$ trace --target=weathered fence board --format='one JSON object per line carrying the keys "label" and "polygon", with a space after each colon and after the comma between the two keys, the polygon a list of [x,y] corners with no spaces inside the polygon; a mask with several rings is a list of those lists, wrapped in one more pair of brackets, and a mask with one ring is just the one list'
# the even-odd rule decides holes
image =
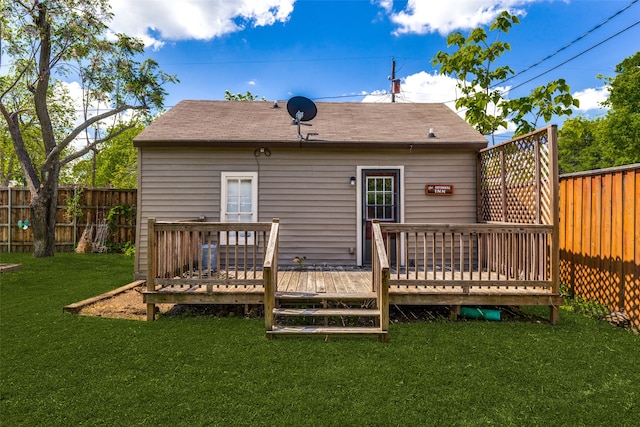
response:
{"label": "weathered fence board", "polygon": [[[107,221],[110,210],[117,206],[121,214],[113,216],[109,234],[108,241],[115,244],[119,244],[127,242],[135,242],[135,212],[137,201],[137,190],[126,190],[76,187],[61,187],[58,192],[56,227],[55,231],[56,251],[63,252],[73,251],[87,225],[94,225],[100,221]],[[31,222],[31,217],[29,205],[31,198],[28,188],[21,188],[1,187],[0,192],[0,252],[31,252],[33,248],[33,235],[31,226],[24,228],[25,221]],[[75,195],[78,201],[74,210],[78,215],[69,215],[69,207]]]}
{"label": "weathered fence board", "polygon": [[560,178],[560,214],[561,282],[570,286],[577,296],[599,302],[612,310],[625,312],[636,327],[640,326],[640,163],[623,167],[566,175]]}

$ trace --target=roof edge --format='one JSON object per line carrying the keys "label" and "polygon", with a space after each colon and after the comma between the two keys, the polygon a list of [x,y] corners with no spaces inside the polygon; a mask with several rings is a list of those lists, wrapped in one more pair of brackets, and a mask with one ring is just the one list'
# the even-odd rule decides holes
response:
{"label": "roof edge", "polygon": [[134,147],[141,148],[229,148],[229,149],[260,146],[267,145],[272,148],[290,148],[353,149],[365,147],[369,149],[406,149],[410,150],[417,149],[472,149],[477,150],[488,147],[488,141],[483,142],[451,141],[398,142],[378,141],[324,141],[316,140],[280,141],[268,140],[234,141],[197,140],[183,141],[151,140],[134,140]]}

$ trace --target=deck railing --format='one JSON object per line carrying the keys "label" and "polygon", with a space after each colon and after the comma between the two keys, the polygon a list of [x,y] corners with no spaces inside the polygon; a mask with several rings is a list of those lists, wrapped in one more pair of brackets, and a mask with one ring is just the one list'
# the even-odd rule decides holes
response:
{"label": "deck railing", "polygon": [[554,285],[551,263],[553,225],[505,224],[398,224],[380,223],[380,229],[383,234],[387,253],[394,254],[390,261],[392,269],[390,280],[391,286],[414,286],[419,287],[440,286],[461,287],[468,292],[469,288],[475,286],[508,287],[530,287],[552,289]]}
{"label": "deck railing", "polygon": [[[389,281],[390,275],[389,264],[383,236],[378,220],[374,220],[372,224],[372,282],[373,290],[376,294],[377,298],[377,306],[380,311],[380,327],[383,332],[388,332],[389,328]],[[386,335],[380,335],[381,340],[386,340]]]}
{"label": "deck railing", "polygon": [[[277,264],[278,220],[274,218],[273,223],[262,222],[240,223],[236,222],[222,223],[193,221],[173,222],[158,221],[149,218],[148,229],[149,259],[147,277],[147,292],[154,292],[158,286],[165,288],[175,286],[182,290],[189,289],[205,288],[207,293],[213,292],[214,288],[229,287],[242,288],[272,286],[277,286]],[[155,316],[155,304],[147,304],[147,318],[152,321]]]}
{"label": "deck railing", "polygon": [[169,286],[171,285],[211,286],[263,285],[262,271],[268,236],[273,224],[264,222],[242,223],[184,222],[162,222],[150,219],[148,223],[149,237],[149,258],[147,279],[149,290],[153,290],[155,285]]}

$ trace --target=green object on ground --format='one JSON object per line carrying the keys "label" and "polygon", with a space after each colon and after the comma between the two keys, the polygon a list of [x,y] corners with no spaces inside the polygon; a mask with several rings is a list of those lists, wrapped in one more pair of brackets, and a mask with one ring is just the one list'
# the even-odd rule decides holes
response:
{"label": "green object on ground", "polygon": [[501,314],[500,310],[472,307],[460,307],[460,316],[465,318],[485,320],[496,321],[501,321]]}

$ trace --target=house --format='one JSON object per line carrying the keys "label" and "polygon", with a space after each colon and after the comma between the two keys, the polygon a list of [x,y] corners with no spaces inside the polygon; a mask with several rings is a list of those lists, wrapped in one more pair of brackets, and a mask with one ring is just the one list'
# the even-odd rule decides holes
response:
{"label": "house", "polygon": [[279,263],[294,266],[296,257],[307,265],[363,266],[371,263],[371,219],[377,219],[382,223],[477,223],[477,175],[478,151],[487,146],[487,140],[444,104],[373,103],[316,103],[317,113],[312,120],[293,125],[286,102],[182,101],[158,119],[135,138],[134,143],[138,150],[138,199],[136,278],[144,278],[147,271],[147,219],[176,221],[200,218],[211,222],[280,220]]}
{"label": "house", "polygon": [[[486,139],[443,104],[416,104],[314,103],[298,96],[285,103],[222,101],[182,101],[136,137],[139,173],[135,274],[137,279],[146,279],[147,319],[154,320],[158,303],[263,305],[267,335],[290,334],[369,334],[387,340],[390,305],[447,305],[455,318],[465,306],[548,305],[550,323],[558,322],[558,307],[562,302],[558,281],[557,129],[554,125],[489,148]],[[368,326],[353,328],[326,322],[353,316],[368,319]],[[287,319],[301,317],[309,325],[289,324]]]}

